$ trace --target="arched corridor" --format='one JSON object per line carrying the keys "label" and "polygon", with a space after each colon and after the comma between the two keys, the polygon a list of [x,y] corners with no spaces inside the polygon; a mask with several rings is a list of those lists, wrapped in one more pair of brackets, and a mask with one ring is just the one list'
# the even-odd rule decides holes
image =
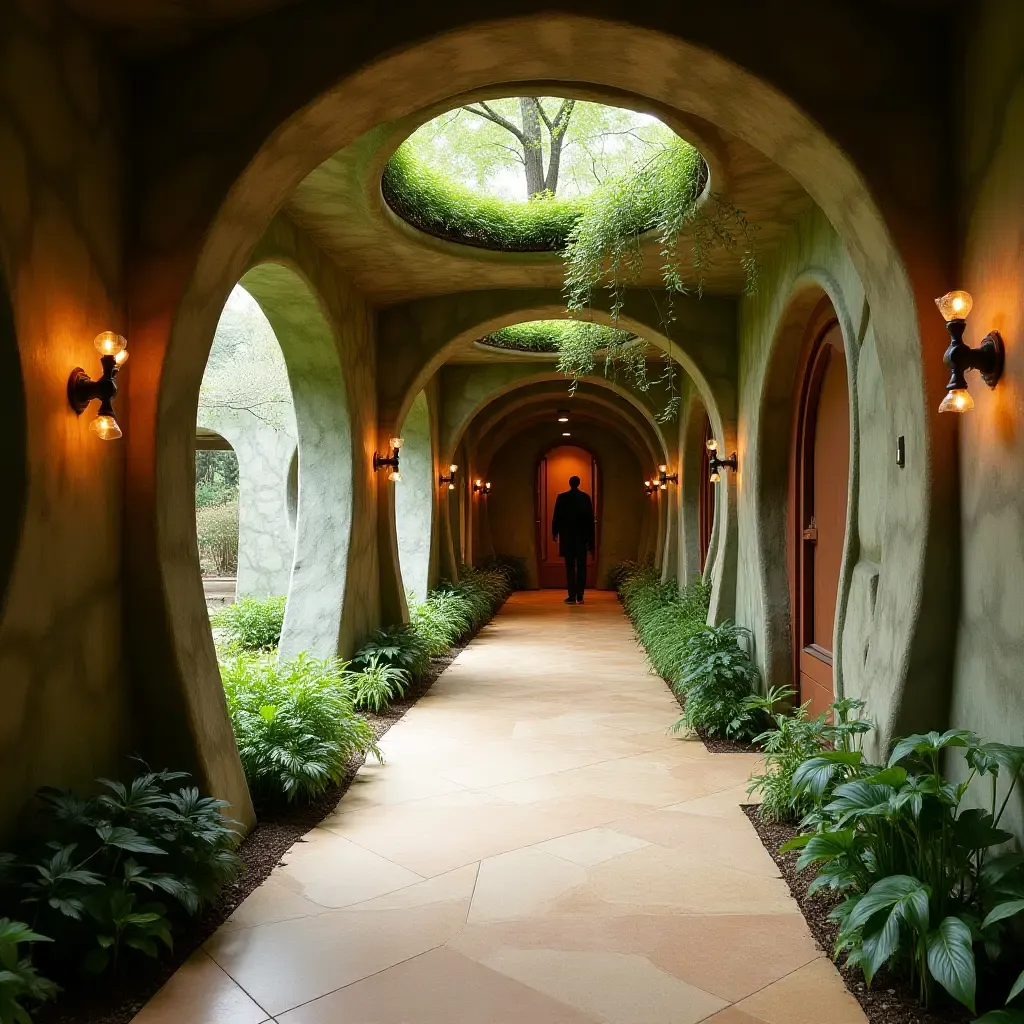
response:
{"label": "arched corridor", "polygon": [[557,594],[516,594],[419,702],[384,738],[385,765],[363,767],[336,811],[308,836],[136,1020],[138,1024],[205,1023],[374,1024],[605,1024],[808,1024],[864,1024],[863,1013],[812,936],[777,870],[740,809],[756,754],[710,754],[700,740],[667,736],[665,726],[677,713],[674,697],[637,652],[629,623],[612,595],[601,595],[583,608],[565,608]]}

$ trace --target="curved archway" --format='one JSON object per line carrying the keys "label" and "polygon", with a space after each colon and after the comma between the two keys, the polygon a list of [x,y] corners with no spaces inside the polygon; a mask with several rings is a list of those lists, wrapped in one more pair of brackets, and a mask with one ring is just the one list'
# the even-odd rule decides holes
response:
{"label": "curved archway", "polygon": [[4,482],[5,495],[0,513],[0,611],[5,607],[8,589],[21,536],[21,525],[25,514],[26,488],[26,409],[20,357],[13,312],[2,271],[0,271],[0,378],[7,382],[7,390],[0,415],[0,435],[5,439],[0,448],[0,477]]}
{"label": "curved archway", "polygon": [[[141,575],[151,578],[154,607],[137,609],[159,634],[186,705],[202,704],[197,689],[209,684],[209,665],[199,666],[200,684],[185,684],[183,666],[191,662],[190,637],[196,610],[196,564],[180,528],[182,491],[187,493],[188,467],[183,459],[198,386],[196,366],[202,364],[218,310],[275,210],[309,169],[374,125],[459,94],[493,86],[499,80],[522,83],[572,80],[583,66],[603,85],[636,99],[695,114],[753,144],[801,182],[841,233],[863,282],[868,303],[887,312],[877,339],[888,420],[896,415],[927,449],[901,479],[900,528],[892,537],[907,583],[892,585],[905,612],[894,663],[905,672],[926,588],[919,587],[927,549],[949,517],[928,517],[933,502],[930,448],[934,441],[924,403],[924,375],[915,294],[884,217],[857,166],[798,104],[730,58],[684,39],[682,23],[664,33],[591,17],[543,15],[480,24],[447,32],[447,23],[425,27],[416,43],[390,54],[360,51],[339,81],[338,68],[298,77],[312,94],[281,101],[274,130],[241,135],[250,146],[210,173],[202,187],[205,210],[171,258],[156,259],[137,277],[136,333],[140,355],[131,380],[132,423],[130,469],[134,487],[145,506],[132,526],[131,554]],[[921,294],[933,293],[934,266],[917,267]],[[146,299],[146,290],[162,274],[158,301]],[[152,210],[157,237],[167,221]],[[664,71],[684,67],[685,75]]]}
{"label": "curved archway", "polygon": [[394,487],[395,520],[400,568],[404,592],[419,602],[425,598],[429,586],[432,556],[436,479],[435,479],[430,409],[426,392],[420,392],[413,404],[400,430],[403,441],[401,452],[401,481]]}

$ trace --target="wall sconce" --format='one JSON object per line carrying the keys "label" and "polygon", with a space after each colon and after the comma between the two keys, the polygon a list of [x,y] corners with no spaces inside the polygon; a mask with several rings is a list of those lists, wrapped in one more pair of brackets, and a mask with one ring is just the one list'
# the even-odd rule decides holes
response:
{"label": "wall sconce", "polygon": [[645,491],[648,496],[654,495],[658,491],[659,487],[658,483],[654,480],[644,480],[644,487]]}
{"label": "wall sconce", "polygon": [[710,453],[709,466],[709,481],[717,484],[721,479],[721,468],[729,468],[736,472],[738,464],[737,454],[735,452],[729,457],[724,459],[718,458],[718,443],[713,437],[706,441],[706,449]]}
{"label": "wall sconce", "polygon": [[116,420],[112,403],[117,394],[116,376],[128,357],[126,338],[111,331],[105,331],[95,337],[93,344],[101,357],[102,375],[94,381],[81,367],[76,367],[70,374],[67,385],[67,395],[69,403],[78,416],[83,413],[92,400],[98,400],[100,404],[96,419],[90,424],[90,428],[101,440],[112,440],[122,437],[122,432]]}
{"label": "wall sconce", "polygon": [[480,492],[481,496],[486,498],[491,491],[491,482],[478,479],[474,481],[473,488],[474,493]]}
{"label": "wall sconce", "polygon": [[399,453],[404,441],[401,437],[393,437],[389,439],[390,456],[383,456],[375,452],[373,458],[373,468],[375,472],[384,467],[389,467],[388,480],[392,482],[400,482],[402,478],[399,468]]}
{"label": "wall sconce", "polygon": [[439,475],[439,485],[443,487],[446,483],[449,490],[455,490],[455,486],[454,479],[459,465],[453,463],[449,465],[449,474],[445,475],[443,474]]}
{"label": "wall sconce", "polygon": [[987,385],[993,389],[1002,375],[1004,364],[1004,344],[998,331],[990,331],[975,349],[962,342],[967,318],[973,306],[973,298],[966,291],[954,290],[935,300],[937,306],[945,321],[951,341],[944,355],[944,361],[951,372],[946,388],[946,394],[939,406],[939,412],[951,412],[962,413],[974,408],[974,402],[969,392],[965,376],[966,371],[972,369],[978,370]]}
{"label": "wall sconce", "polygon": [[667,490],[667,486],[669,482],[678,483],[678,473],[669,474],[667,464],[661,464],[658,468],[658,474],[657,483],[661,490]]}

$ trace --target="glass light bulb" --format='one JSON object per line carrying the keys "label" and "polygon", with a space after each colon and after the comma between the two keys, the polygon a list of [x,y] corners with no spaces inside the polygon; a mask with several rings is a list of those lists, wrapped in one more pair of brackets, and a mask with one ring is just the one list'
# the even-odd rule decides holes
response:
{"label": "glass light bulb", "polygon": [[968,292],[961,290],[953,290],[934,301],[944,319],[947,323],[953,320],[965,320],[970,313],[973,306],[973,298]]}
{"label": "glass light bulb", "polygon": [[491,489],[491,482],[487,481],[485,485],[485,489],[489,492]]}
{"label": "glass light bulb", "polygon": [[710,452],[717,452],[718,448],[717,440],[713,438],[710,438],[705,441],[706,450]]}
{"label": "glass light bulb", "polygon": [[401,449],[404,440],[400,437],[392,437],[389,442],[392,449],[397,450]]}
{"label": "glass light bulb", "polygon": [[99,415],[90,423],[90,428],[95,435],[103,440],[113,440],[122,437],[122,432],[115,418],[109,415]]}
{"label": "glass light bulb", "polygon": [[710,482],[715,483],[720,482],[721,478],[720,472],[717,469],[712,471],[709,478]]}
{"label": "glass light bulb", "polygon": [[939,407],[939,413],[951,412],[956,413],[964,413],[974,408],[975,404],[973,399],[967,389],[954,389],[947,392]]}
{"label": "glass light bulb", "polygon": [[454,483],[449,483],[447,488],[451,491],[455,491],[455,487]]}
{"label": "glass light bulb", "polygon": [[95,336],[93,344],[97,351],[103,356],[109,355],[114,356],[126,349],[127,341],[124,337],[119,335],[112,331],[105,331]]}
{"label": "glass light bulb", "polygon": [[129,356],[127,349],[123,349],[116,353],[114,357],[116,366],[119,368],[128,360]]}
{"label": "glass light bulb", "polygon": [[660,485],[660,489],[663,490],[667,490],[667,483],[661,483]]}
{"label": "glass light bulb", "polygon": [[458,469],[458,465],[453,463],[449,465],[450,473],[454,474]]}
{"label": "glass light bulb", "polygon": [[658,468],[660,473],[666,473],[668,468],[666,464],[661,464]]}
{"label": "glass light bulb", "polygon": [[398,469],[389,471],[388,479],[392,482],[400,482],[402,479],[401,473]]}

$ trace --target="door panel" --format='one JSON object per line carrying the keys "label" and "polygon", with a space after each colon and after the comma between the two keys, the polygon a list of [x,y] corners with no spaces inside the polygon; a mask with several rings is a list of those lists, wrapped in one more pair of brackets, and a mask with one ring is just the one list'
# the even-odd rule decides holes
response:
{"label": "door panel", "polygon": [[[575,474],[581,478],[581,489],[589,494],[594,504],[595,516],[599,525],[597,462],[591,454],[584,449],[573,446],[560,446],[551,450],[542,458],[538,468],[537,495],[538,523],[538,579],[540,588],[563,588],[566,583],[564,562],[558,552],[558,542],[551,537],[551,524],[555,501],[559,493],[569,489],[568,479]],[[595,527],[595,552],[588,556],[587,587],[596,587],[597,550],[600,535]]]}
{"label": "door panel", "polygon": [[798,476],[796,488],[799,528],[796,565],[795,652],[801,702],[811,700],[810,714],[814,717],[827,709],[834,696],[833,644],[847,510],[849,463],[849,411],[847,374],[840,327],[833,322],[820,333],[809,354],[800,395],[800,410],[794,464]]}

